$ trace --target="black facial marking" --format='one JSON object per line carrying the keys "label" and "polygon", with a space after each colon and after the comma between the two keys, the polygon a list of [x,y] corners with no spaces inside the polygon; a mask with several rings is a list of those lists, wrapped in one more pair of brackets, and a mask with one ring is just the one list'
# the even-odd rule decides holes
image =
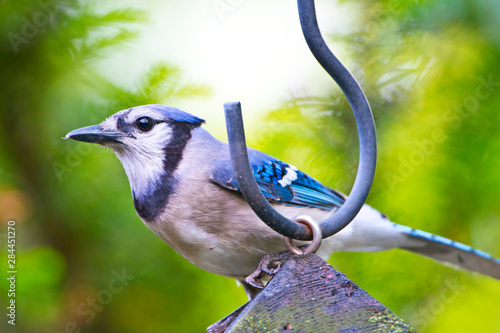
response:
{"label": "black facial marking", "polygon": [[131,125],[126,123],[123,117],[119,117],[117,121],[117,129],[122,132],[125,133],[129,133],[131,132],[130,127],[131,129]]}
{"label": "black facial marking", "polygon": [[164,168],[165,172],[161,177],[159,183],[153,192],[144,196],[137,196],[133,193],[135,207],[139,216],[146,221],[154,221],[167,205],[170,195],[175,191],[177,184],[174,174],[182,158],[182,154],[185,147],[191,136],[191,131],[199,125],[185,123],[169,123],[172,131],[172,138],[169,143],[164,149],[165,155]]}
{"label": "black facial marking", "polygon": [[173,173],[182,159],[182,154],[185,147],[188,141],[191,137],[191,130],[196,127],[190,124],[182,123],[173,123],[169,125],[172,129],[172,138],[167,146],[164,148],[165,154],[164,168],[167,173]]}
{"label": "black facial marking", "polygon": [[160,179],[161,186],[158,186],[153,192],[148,195],[139,197],[133,193],[134,203],[135,208],[139,216],[146,221],[150,222],[155,220],[158,215],[161,214],[165,207],[171,194],[174,192],[177,182],[171,174],[163,174]]}

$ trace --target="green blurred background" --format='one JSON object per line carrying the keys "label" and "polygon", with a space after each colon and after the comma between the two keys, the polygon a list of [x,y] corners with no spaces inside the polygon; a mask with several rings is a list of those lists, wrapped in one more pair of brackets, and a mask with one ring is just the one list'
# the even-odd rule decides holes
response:
{"label": "green blurred background", "polygon": [[[121,109],[149,102],[181,107],[208,120],[206,128],[225,141],[222,101],[242,100],[250,145],[293,164],[328,185],[348,194],[356,172],[358,150],[355,124],[346,100],[313,60],[300,34],[295,5],[289,1],[192,1],[182,4],[172,1],[127,1],[3,0],[0,7],[0,199],[1,267],[6,273],[7,249],[6,240],[7,220],[17,221],[17,332],[199,332],[246,301],[245,293],[230,279],[203,272],[186,261],[142,225],[133,208],[128,182],[119,162],[108,150],[61,139],[70,130],[99,122]],[[500,66],[500,5],[494,0],[337,1],[318,1],[319,19],[329,43],[359,80],[371,102],[378,129],[379,157],[376,178],[367,202],[386,214],[394,221],[439,234],[500,257]],[[337,253],[329,262],[421,332],[500,332],[500,282],[484,276],[450,268],[414,254],[395,250],[381,253]],[[0,283],[1,308],[6,309],[7,283]],[[3,311],[0,331],[10,329]],[[120,285],[115,276],[126,276]]]}

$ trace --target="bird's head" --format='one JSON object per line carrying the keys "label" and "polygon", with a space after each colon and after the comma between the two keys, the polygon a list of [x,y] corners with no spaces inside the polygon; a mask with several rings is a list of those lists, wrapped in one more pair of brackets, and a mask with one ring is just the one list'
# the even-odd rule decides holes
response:
{"label": "bird's head", "polygon": [[182,152],[191,136],[191,131],[203,124],[204,120],[178,109],[161,105],[152,104],[135,107],[121,111],[113,115],[100,124],[77,129],[67,134],[66,138],[84,142],[95,143],[108,147],[115,152],[122,163],[130,182],[134,195],[146,195],[154,190],[166,175],[171,175],[175,170],[182,157]]}

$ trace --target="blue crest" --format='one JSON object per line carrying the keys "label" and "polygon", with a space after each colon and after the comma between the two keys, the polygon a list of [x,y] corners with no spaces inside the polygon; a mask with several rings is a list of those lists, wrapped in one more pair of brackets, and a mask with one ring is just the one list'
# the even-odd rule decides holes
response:
{"label": "blue crest", "polygon": [[175,122],[192,124],[193,125],[198,126],[206,122],[205,120],[197,117],[193,115],[179,109],[158,104],[145,105],[145,106],[160,112],[167,118]]}

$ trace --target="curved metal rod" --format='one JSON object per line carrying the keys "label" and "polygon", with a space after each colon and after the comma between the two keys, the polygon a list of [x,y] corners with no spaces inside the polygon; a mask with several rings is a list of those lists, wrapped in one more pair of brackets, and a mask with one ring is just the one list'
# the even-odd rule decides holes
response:
{"label": "curved metal rod", "polygon": [[[360,155],[357,175],[349,197],[338,211],[320,224],[324,239],[338,232],[347,226],[357,214],[365,202],[371,187],[375,171],[376,159],[376,135],[373,117],[369,104],[360,86],[351,74],[340,62],[329,49],[321,35],[317,22],[314,4],[314,0],[298,0],[299,14],[303,33],[310,50],[322,66],[339,85],[345,94],[353,110],[358,128],[360,148]],[[283,216],[274,209],[265,198],[258,187],[249,163],[246,146],[240,103],[225,103],[225,108],[228,137],[232,162],[240,189],[248,203],[257,215],[267,224],[276,231],[286,237],[303,240],[312,240],[312,234],[306,227]]]}
{"label": "curved metal rod", "polygon": [[373,116],[366,96],[356,80],[329,49],[321,35],[316,18],[314,0],[298,0],[299,15],[304,36],[311,51],[321,65],[338,84],[346,96],[352,108],[357,124],[360,148],[360,154],[357,175],[349,197],[340,209],[328,219],[321,224],[324,237],[335,234],[349,224],[359,211],[366,200],[372,185],[376,166],[377,150],[376,131]]}
{"label": "curved metal rod", "polygon": [[276,232],[293,239],[312,240],[312,232],[304,225],[288,219],[276,211],[266,199],[260,190],[255,180],[249,161],[247,150],[241,110],[241,105],[238,101],[224,104],[229,147],[233,167],[240,190],[246,200],[257,216]]}

